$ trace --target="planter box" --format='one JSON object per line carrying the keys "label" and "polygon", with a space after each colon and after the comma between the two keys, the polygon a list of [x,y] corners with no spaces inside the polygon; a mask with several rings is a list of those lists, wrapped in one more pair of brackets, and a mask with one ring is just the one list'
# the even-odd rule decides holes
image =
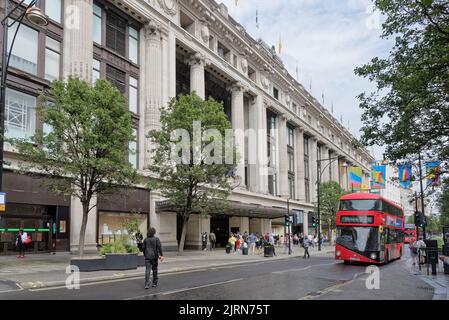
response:
{"label": "planter box", "polygon": [[131,253],[129,254],[106,254],[106,269],[109,270],[120,270],[137,269],[138,265],[138,257],[136,253]]}
{"label": "planter box", "polygon": [[97,257],[95,258],[72,258],[71,261],[71,265],[77,266],[81,272],[98,271],[107,269],[106,268],[106,259],[103,257]]}

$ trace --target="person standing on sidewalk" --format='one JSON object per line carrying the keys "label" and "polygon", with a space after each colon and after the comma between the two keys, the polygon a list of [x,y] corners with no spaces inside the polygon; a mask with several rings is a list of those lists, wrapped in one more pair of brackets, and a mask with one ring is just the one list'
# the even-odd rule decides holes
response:
{"label": "person standing on sidewalk", "polygon": [[304,238],[303,245],[303,246],[305,250],[303,258],[305,259],[307,255],[307,258],[310,258],[310,255],[308,250],[310,246],[311,241],[307,238]]}
{"label": "person standing on sidewalk", "polygon": [[255,237],[254,233],[251,233],[248,238],[250,244],[249,251],[251,255],[253,255],[255,254],[256,242],[256,235]]}
{"label": "person standing on sidewalk", "polygon": [[213,232],[212,231],[209,235],[210,244],[210,248],[211,250],[215,249],[216,239],[215,233]]}
{"label": "person standing on sidewalk", "polygon": [[150,228],[147,238],[144,241],[142,247],[145,258],[145,265],[146,269],[145,274],[145,289],[149,289],[150,283],[150,276],[151,270],[153,273],[153,282],[152,287],[157,287],[158,283],[158,260],[162,261],[164,260],[161,243],[159,238],[155,236],[156,232],[155,228]]}
{"label": "person standing on sidewalk", "polygon": [[24,233],[23,229],[20,229],[19,233],[16,238],[16,246],[19,252],[19,256],[16,258],[24,258],[25,256],[25,242],[26,236]]}
{"label": "person standing on sidewalk", "polygon": [[203,252],[205,250],[207,250],[207,241],[208,239],[207,232],[205,232],[201,234],[202,244],[202,248]]}

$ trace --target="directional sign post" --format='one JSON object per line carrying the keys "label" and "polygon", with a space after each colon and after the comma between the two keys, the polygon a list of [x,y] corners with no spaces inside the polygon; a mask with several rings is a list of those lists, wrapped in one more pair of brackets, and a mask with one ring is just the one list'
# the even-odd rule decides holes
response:
{"label": "directional sign post", "polygon": [[0,212],[4,212],[6,209],[6,193],[0,192]]}

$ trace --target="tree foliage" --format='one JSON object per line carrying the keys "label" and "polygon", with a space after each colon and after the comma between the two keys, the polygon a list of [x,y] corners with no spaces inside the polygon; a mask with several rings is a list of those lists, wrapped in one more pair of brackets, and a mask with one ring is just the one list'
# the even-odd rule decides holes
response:
{"label": "tree foliage", "polygon": [[[320,213],[323,226],[327,227],[329,231],[336,229],[336,217],[339,205],[339,201],[342,196],[346,194],[345,190],[341,187],[339,183],[334,181],[330,181],[328,182],[324,182],[320,184]],[[317,211],[317,209],[314,210]]]}
{"label": "tree foliage", "polygon": [[80,233],[79,254],[83,255],[86,226],[89,214],[96,206],[92,198],[110,193],[130,184],[137,179],[137,174],[127,159],[129,142],[134,140],[130,115],[126,108],[126,101],[122,94],[106,80],[98,80],[93,86],[76,78],[69,78],[66,82],[58,81],[53,82],[49,96],[40,96],[37,112],[45,127],[50,129],[45,132],[38,130],[31,140],[21,139],[16,139],[9,141],[18,148],[22,160],[21,171],[27,174],[42,173],[51,178],[47,186],[53,192],[75,197],[79,199],[83,207],[83,217]]}
{"label": "tree foliage", "polygon": [[[178,253],[182,254],[184,247],[185,237],[190,214],[195,213],[206,215],[212,211],[216,213],[220,208],[215,204],[220,203],[222,207],[232,188],[228,175],[234,168],[236,161],[235,147],[231,146],[231,154],[233,158],[231,164],[226,164],[225,158],[226,154],[225,132],[232,129],[231,124],[224,111],[223,105],[211,99],[204,101],[194,93],[194,94],[181,96],[177,99],[172,99],[167,107],[161,108],[161,130],[151,130],[149,136],[155,145],[153,160],[149,170],[162,179],[153,179],[150,184],[152,188],[160,190],[163,196],[169,199],[171,204],[183,220],[183,228]],[[216,142],[220,144],[220,148],[209,154],[205,153],[195,160],[193,154],[199,150],[194,148],[194,122],[200,123],[200,130],[204,137],[198,143],[203,151],[211,143]],[[180,149],[174,154],[185,161],[176,163],[173,158],[172,151],[179,138],[172,139],[172,133],[180,129],[184,131],[191,142],[187,149]],[[205,130],[214,130],[223,140],[204,136]],[[207,160],[209,156],[220,160],[213,164],[208,164]]]}
{"label": "tree foliage", "polygon": [[374,0],[375,6],[387,18],[382,26],[382,38],[389,39],[394,37],[395,45],[387,58],[374,58],[370,63],[355,69],[356,74],[369,79],[377,84],[377,90],[369,94],[363,93],[359,95],[363,112],[362,142],[367,145],[384,145],[386,149],[386,157],[392,160],[402,159],[421,151],[441,160],[447,160],[449,155],[449,0]]}
{"label": "tree foliage", "polygon": [[449,226],[449,180],[446,180],[443,185],[442,188],[441,192],[438,199],[438,203],[440,215],[440,226]]}

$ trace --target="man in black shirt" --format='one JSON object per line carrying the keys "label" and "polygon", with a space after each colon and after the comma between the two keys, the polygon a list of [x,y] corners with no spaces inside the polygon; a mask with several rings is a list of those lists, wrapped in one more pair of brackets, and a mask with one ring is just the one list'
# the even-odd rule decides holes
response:
{"label": "man in black shirt", "polygon": [[159,238],[155,237],[156,232],[155,228],[150,228],[147,238],[143,241],[142,250],[144,254],[145,258],[145,264],[146,268],[145,277],[145,289],[149,289],[150,279],[150,275],[152,269],[153,272],[153,287],[157,287],[158,279],[158,259],[162,262],[164,258],[163,255],[161,243]]}

